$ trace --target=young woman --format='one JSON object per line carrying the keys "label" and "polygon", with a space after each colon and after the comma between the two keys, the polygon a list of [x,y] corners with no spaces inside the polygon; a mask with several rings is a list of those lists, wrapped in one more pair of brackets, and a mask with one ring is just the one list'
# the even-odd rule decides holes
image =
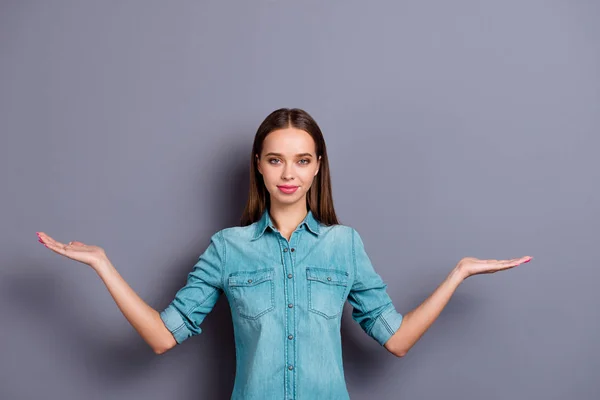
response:
{"label": "young woman", "polygon": [[258,128],[252,148],[249,197],[239,227],[226,228],[213,235],[207,248],[189,273],[186,285],[179,290],[170,304],[159,313],[144,302],[123,279],[109,260],[102,248],[75,241],[65,245],[39,231],[39,240],[56,253],[89,265],[99,274],[122,313],[156,353],[161,354],[201,331],[200,325],[223,291],[229,301],[233,321],[237,362],[232,399],[349,399],[342,364],[340,326],[343,306],[347,298],[353,308],[352,317],[364,331],[392,354],[403,357],[439,315],[460,283],[472,275],[508,269],[531,260],[529,256],[507,260],[484,260],[468,257],[460,260],[440,286],[420,306],[404,315],[398,313],[386,291],[387,286],[373,268],[357,230],[338,223],[333,204],[327,152],[321,130],[310,115],[299,109],[279,109],[270,114]]}

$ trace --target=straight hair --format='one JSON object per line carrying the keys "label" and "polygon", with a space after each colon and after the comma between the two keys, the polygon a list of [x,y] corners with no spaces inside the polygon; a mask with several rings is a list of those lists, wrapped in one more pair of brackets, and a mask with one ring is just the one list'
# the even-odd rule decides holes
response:
{"label": "straight hair", "polygon": [[306,132],[314,139],[317,159],[321,156],[319,169],[307,194],[307,207],[318,221],[326,225],[332,225],[339,224],[334,207],[331,186],[331,179],[326,146],[322,132],[315,120],[304,110],[297,108],[281,108],[268,115],[258,128],[252,148],[250,164],[250,182],[248,199],[240,221],[241,226],[246,226],[258,221],[270,206],[270,195],[265,186],[262,176],[258,170],[257,159],[261,155],[265,138],[273,131],[292,127]]}

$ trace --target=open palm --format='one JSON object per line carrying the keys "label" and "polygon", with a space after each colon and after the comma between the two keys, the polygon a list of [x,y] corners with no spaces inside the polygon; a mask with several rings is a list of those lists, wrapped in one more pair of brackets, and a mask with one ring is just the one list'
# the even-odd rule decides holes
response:
{"label": "open palm", "polygon": [[48,248],[58,254],[94,267],[107,258],[105,252],[100,246],[88,245],[78,241],[72,241],[67,244],[62,243],[55,240],[48,235],[42,232],[37,232],[39,242],[43,244]]}
{"label": "open palm", "polygon": [[504,260],[489,259],[485,260],[470,257],[464,257],[459,263],[459,267],[467,277],[472,275],[494,273],[498,271],[509,269],[530,261],[534,257],[528,256]]}

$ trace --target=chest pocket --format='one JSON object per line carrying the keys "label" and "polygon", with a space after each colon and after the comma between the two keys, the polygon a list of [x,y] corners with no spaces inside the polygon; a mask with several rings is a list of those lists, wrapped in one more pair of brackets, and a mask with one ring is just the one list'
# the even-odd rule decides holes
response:
{"label": "chest pocket", "polygon": [[333,318],[339,315],[342,311],[345,300],[345,295],[348,284],[348,273],[341,270],[312,267],[306,267],[308,294],[308,310],[329,319]]}
{"label": "chest pocket", "polygon": [[235,306],[241,317],[253,320],[258,318],[274,309],[274,292],[273,269],[262,269],[251,271],[240,271],[232,273],[228,279],[228,284]]}

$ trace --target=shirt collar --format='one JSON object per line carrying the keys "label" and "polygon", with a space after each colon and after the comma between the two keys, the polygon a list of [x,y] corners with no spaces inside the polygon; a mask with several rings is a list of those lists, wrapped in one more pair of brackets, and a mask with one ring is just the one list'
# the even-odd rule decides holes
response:
{"label": "shirt collar", "polygon": [[[258,222],[257,220],[255,232],[251,240],[255,240],[259,238],[264,234],[265,230],[269,227],[273,228],[272,222],[269,213],[266,209]],[[309,210],[306,216],[299,226],[305,225],[313,234],[319,235],[320,232],[319,227],[319,223],[314,216],[311,210]]]}

